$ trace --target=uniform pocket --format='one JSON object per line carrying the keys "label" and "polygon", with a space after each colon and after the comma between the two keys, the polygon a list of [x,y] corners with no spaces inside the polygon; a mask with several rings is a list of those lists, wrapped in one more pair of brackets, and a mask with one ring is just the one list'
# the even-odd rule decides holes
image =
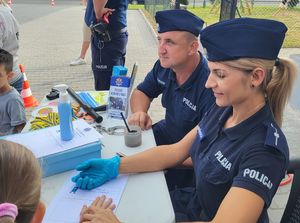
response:
{"label": "uniform pocket", "polygon": [[230,180],[230,172],[222,166],[222,164],[217,160],[216,160],[214,156],[212,161],[210,157],[206,157],[207,160],[205,168],[205,172],[204,176],[207,182],[211,183],[212,184],[225,184],[229,182]]}

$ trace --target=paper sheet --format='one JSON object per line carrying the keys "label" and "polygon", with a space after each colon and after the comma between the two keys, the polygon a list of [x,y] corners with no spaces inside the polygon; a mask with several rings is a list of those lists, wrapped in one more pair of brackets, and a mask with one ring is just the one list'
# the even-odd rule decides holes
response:
{"label": "paper sheet", "polygon": [[50,127],[40,130],[18,134],[8,135],[10,136],[5,137],[6,140],[15,142],[23,145],[32,151],[37,158],[60,152],[87,144],[95,142],[102,138],[102,135],[96,131],[96,130],[83,120],[80,119],[73,122],[74,130],[74,138],[69,141],[62,141],[60,137],[60,130],[59,126]]}
{"label": "paper sheet", "polygon": [[119,177],[106,183],[100,187],[97,188],[90,191],[84,191],[79,189],[74,193],[70,193],[75,185],[69,178],[65,184],[46,210],[46,214],[44,218],[43,223],[79,223],[79,217],[81,209],[83,205],[90,205],[94,200],[98,196],[104,195],[109,198],[112,198],[114,205],[118,206],[120,200],[128,179],[128,175],[120,175]]}

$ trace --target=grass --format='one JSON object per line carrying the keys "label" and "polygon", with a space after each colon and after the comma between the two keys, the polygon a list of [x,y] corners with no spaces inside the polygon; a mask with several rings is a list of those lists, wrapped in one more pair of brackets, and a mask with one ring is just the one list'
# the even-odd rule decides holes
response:
{"label": "grass", "polygon": [[128,7],[129,10],[133,10],[144,9],[144,5],[133,4],[129,4]]}
{"label": "grass", "polygon": [[[242,17],[262,18],[271,19],[277,20],[285,23],[288,28],[283,46],[284,47],[300,47],[300,9],[299,7],[287,10],[283,10],[276,14],[278,10],[278,6],[255,6],[251,9],[243,8],[239,7],[239,11]],[[212,9],[212,6],[208,6],[204,8],[202,7],[195,7],[189,6],[188,10],[195,14],[204,20],[208,26],[209,25],[218,22],[219,18],[219,8]],[[144,10],[144,5],[129,5],[128,9],[132,10],[136,9],[140,9]],[[147,16],[151,24],[155,27],[155,22],[151,21],[151,19]],[[155,6],[160,8],[160,5]],[[238,15],[236,12],[236,18]]]}
{"label": "grass", "polygon": [[[246,9],[242,10],[239,7],[239,11],[242,17],[261,18],[277,20],[283,22],[288,28],[283,46],[284,47],[300,47],[300,8],[287,9],[287,11],[283,10],[276,14],[278,10],[278,6],[254,6],[253,9],[250,9],[250,14]],[[219,18],[219,10],[215,9],[211,12],[211,7],[204,8],[200,7],[192,8],[194,7],[188,7],[188,10],[192,12],[203,19],[206,23],[208,25],[218,22]],[[237,13],[235,17],[238,17]]]}

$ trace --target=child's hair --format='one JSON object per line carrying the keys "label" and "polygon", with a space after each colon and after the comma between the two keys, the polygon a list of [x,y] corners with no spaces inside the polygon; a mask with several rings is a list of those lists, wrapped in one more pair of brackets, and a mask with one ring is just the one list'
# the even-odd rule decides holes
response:
{"label": "child's hair", "polygon": [[0,4],[6,5],[7,4],[8,4],[6,0],[0,0]]}
{"label": "child's hair", "polygon": [[6,72],[11,72],[13,68],[13,56],[8,52],[2,49],[0,49],[0,65],[4,65]]}
{"label": "child's hair", "polygon": [[[20,223],[30,223],[33,217],[40,200],[41,186],[41,170],[38,162],[31,151],[19,144],[2,140],[0,140],[0,204],[7,203],[13,204],[17,206],[18,212],[15,222]],[[0,217],[0,223],[7,223],[14,222],[13,218],[7,217]]]}

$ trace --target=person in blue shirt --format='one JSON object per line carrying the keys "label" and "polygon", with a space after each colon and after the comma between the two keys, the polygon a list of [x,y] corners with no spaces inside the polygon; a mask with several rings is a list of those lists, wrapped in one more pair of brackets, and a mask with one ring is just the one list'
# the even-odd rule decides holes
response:
{"label": "person in blue shirt", "polygon": [[128,41],[127,24],[127,16],[126,16],[128,5],[128,0],[91,0],[87,2],[87,6],[85,16],[85,22],[89,27],[97,24],[100,22],[105,22],[103,18],[104,15],[108,16],[109,22],[107,26],[107,31],[110,37],[110,40],[105,39],[101,38],[101,35],[96,35],[96,33],[92,33],[91,41],[92,63],[92,67],[94,78],[95,90],[109,90],[110,85],[110,81],[112,73],[112,67],[116,65],[124,65],[125,61],[126,47]]}
{"label": "person in blue shirt", "polygon": [[[129,124],[139,126],[144,130],[152,127],[155,139],[157,145],[163,145],[175,143],[179,141],[192,129],[196,126],[213,103],[215,99],[211,90],[204,87],[209,74],[209,70],[207,61],[199,51],[199,33],[204,23],[201,19],[190,12],[185,10],[166,10],[156,12],[155,18],[158,25],[158,50],[159,60],[156,61],[152,69],[147,75],[143,82],[139,84],[132,94],[130,101],[132,114],[128,120]],[[177,187],[184,187],[194,184],[194,174],[191,168],[181,167],[169,169],[165,174],[169,190],[172,190]],[[161,94],[161,103],[165,110],[165,118],[153,125],[151,118],[148,114],[148,110],[153,99],[158,97]],[[188,159],[183,166],[191,165]]]}
{"label": "person in blue shirt", "polygon": [[115,177],[120,173],[132,173],[158,171],[178,165],[188,158],[192,158],[196,179],[196,187],[174,190],[170,194],[175,214],[176,221],[219,222],[260,222],[268,222],[267,210],[286,171],[289,161],[289,152],[286,139],[280,128],[285,104],[287,103],[296,74],[296,65],[288,59],[278,58],[278,54],[283,42],[287,28],[283,23],[274,20],[247,18],[238,18],[217,23],[207,27],[200,33],[202,46],[206,48],[210,74],[205,87],[212,89],[216,98],[215,104],[195,128],[177,143],[171,145],[159,146],[133,156],[123,158],[115,157],[108,159],[95,159],[86,161],[78,166],[79,174],[73,177],[73,181],[82,189],[91,189],[98,186]]}
{"label": "person in blue shirt", "polygon": [[[158,25],[158,52],[159,60],[156,61],[152,69],[147,75],[144,81],[138,85],[132,94],[130,101],[132,114],[128,120],[129,124],[140,126],[144,130],[152,127],[157,145],[162,145],[175,143],[182,139],[189,131],[199,123],[205,113],[214,102],[214,97],[211,90],[206,89],[204,85],[208,77],[209,71],[207,61],[199,51],[199,42],[198,37],[204,23],[201,19],[190,12],[185,10],[166,10],[156,12],[155,18]],[[163,107],[166,109],[165,118],[152,126],[152,121],[147,112],[153,99],[160,95],[162,96],[161,102]]]}

